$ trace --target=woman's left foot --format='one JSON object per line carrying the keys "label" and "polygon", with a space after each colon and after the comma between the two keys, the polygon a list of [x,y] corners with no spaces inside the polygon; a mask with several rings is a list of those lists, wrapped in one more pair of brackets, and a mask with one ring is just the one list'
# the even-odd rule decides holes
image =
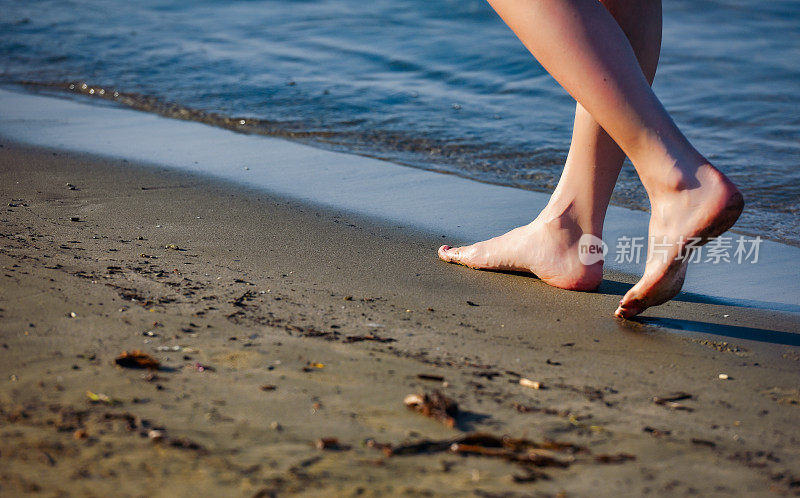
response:
{"label": "woman's left foot", "polygon": [[447,245],[441,246],[438,251],[439,258],[447,262],[459,264],[476,269],[525,272],[534,274],[543,281],[553,286],[565,289],[586,291],[596,289],[602,281],[602,260],[588,264],[582,263],[579,256],[579,246],[583,231],[578,223],[567,214],[549,215],[547,208],[534,221],[500,236],[468,246],[454,248]]}

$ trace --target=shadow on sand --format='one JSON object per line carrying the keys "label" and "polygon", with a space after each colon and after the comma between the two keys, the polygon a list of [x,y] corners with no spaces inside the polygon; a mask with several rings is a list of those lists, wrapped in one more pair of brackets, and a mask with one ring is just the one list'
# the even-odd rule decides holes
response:
{"label": "shadow on sand", "polygon": [[[778,303],[766,301],[733,299],[725,299],[699,294],[688,292],[681,292],[672,300],[674,301],[716,305],[767,310],[792,313],[800,313],[800,305],[796,305],[785,303]],[[600,286],[596,292],[605,294],[622,296],[634,285],[609,279],[604,279]]]}
{"label": "shadow on sand", "polygon": [[[792,346],[800,346],[800,333],[783,332],[762,328],[713,323],[673,318],[645,317],[639,317],[631,318],[633,322],[675,330],[695,333],[710,334],[732,338]],[[759,309],[795,313],[800,313],[800,306],[788,304],[759,301],[741,301],[726,300],[698,294],[683,292],[674,298],[675,301]],[[617,281],[604,279],[597,292],[605,294],[623,296],[633,285]]]}
{"label": "shadow on sand", "polygon": [[791,346],[800,346],[800,334],[753,327],[748,327],[680,319],[651,317],[635,317],[632,321],[643,324],[661,327],[669,329],[697,333],[710,334],[739,339]]}

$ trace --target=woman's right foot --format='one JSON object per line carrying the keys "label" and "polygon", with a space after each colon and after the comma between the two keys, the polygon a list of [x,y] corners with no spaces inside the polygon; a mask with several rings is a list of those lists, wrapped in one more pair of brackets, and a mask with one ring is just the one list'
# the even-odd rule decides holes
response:
{"label": "woman's right foot", "polygon": [[687,188],[679,184],[677,188],[653,192],[649,238],[648,259],[643,277],[623,297],[614,315],[621,318],[630,318],[650,307],[664,303],[677,295],[683,285],[692,246],[697,248],[731,228],[743,210],[744,202],[741,193],[727,177],[708,163],[698,168],[692,181],[698,184]]}

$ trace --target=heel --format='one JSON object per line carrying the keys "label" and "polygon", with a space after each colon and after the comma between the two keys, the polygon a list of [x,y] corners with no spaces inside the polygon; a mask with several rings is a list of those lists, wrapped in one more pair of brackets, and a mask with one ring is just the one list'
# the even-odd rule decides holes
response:
{"label": "heel", "polygon": [[713,218],[707,226],[696,235],[702,239],[702,246],[711,239],[719,236],[731,228],[738,219],[742,212],[744,207],[744,200],[742,194],[737,190],[728,196],[724,206],[717,216]]}
{"label": "heel", "polygon": [[730,195],[719,218],[719,222],[715,228],[714,233],[709,237],[717,237],[731,228],[739,218],[744,208],[744,199],[741,193],[737,190],[736,192]]}

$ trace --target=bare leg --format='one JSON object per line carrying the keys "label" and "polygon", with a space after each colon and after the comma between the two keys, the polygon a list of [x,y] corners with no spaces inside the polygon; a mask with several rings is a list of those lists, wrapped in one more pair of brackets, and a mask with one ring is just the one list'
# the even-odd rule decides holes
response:
{"label": "bare leg", "polygon": [[[588,233],[601,237],[606,210],[624,160],[625,154],[581,104],[577,102],[571,144],[564,170],[546,210],[556,213],[566,211],[566,207],[572,205],[572,211],[584,233]],[[603,0],[602,4],[608,9],[628,39],[643,73],[649,84],[653,82],[658,64],[661,42],[661,27],[662,21],[660,0]]]}
{"label": "bare leg", "polygon": [[[441,247],[439,253],[443,260],[483,269],[528,271],[536,274],[545,281],[558,287],[576,290],[590,290],[599,285],[602,279],[602,262],[588,267],[581,264],[577,257],[577,244],[582,234],[589,234],[602,237],[603,221],[625,154],[579,102],[576,107],[571,145],[561,178],[547,206],[533,222],[494,239],[459,248]],[[661,38],[661,1],[643,0],[607,0],[603,2],[628,38],[648,82],[652,83],[658,62]]]}
{"label": "bare leg", "polygon": [[[652,209],[650,228],[651,237],[670,245],[664,258],[649,258],[644,277],[624,297],[617,312],[619,316],[629,317],[672,298],[681,288],[686,267],[674,258],[684,252],[685,240],[692,237],[708,238],[721,234],[735,222],[743,206],[741,195],[733,184],[696,151],[678,129],[651,90],[625,34],[609,12],[594,0],[489,0],[493,7],[556,80],[588,111],[632,160],[649,195]],[[531,264],[528,269],[554,285],[578,289],[585,288],[586,274],[567,282],[561,282],[563,272],[577,272],[576,266],[568,261],[576,258],[561,258],[548,252],[548,247],[577,249],[567,241],[569,229],[555,226],[548,233],[561,237],[554,241],[547,238],[516,247],[516,253],[533,252],[535,262],[544,266],[542,270]],[[599,193],[598,183],[604,185],[608,178],[595,172],[593,177],[584,178],[585,185]],[[439,249],[442,259],[459,261],[446,249]],[[501,260],[498,268],[509,267],[515,269],[513,260]],[[470,264],[470,254],[466,254],[465,264]],[[594,179],[598,176],[605,178],[599,182]]]}

